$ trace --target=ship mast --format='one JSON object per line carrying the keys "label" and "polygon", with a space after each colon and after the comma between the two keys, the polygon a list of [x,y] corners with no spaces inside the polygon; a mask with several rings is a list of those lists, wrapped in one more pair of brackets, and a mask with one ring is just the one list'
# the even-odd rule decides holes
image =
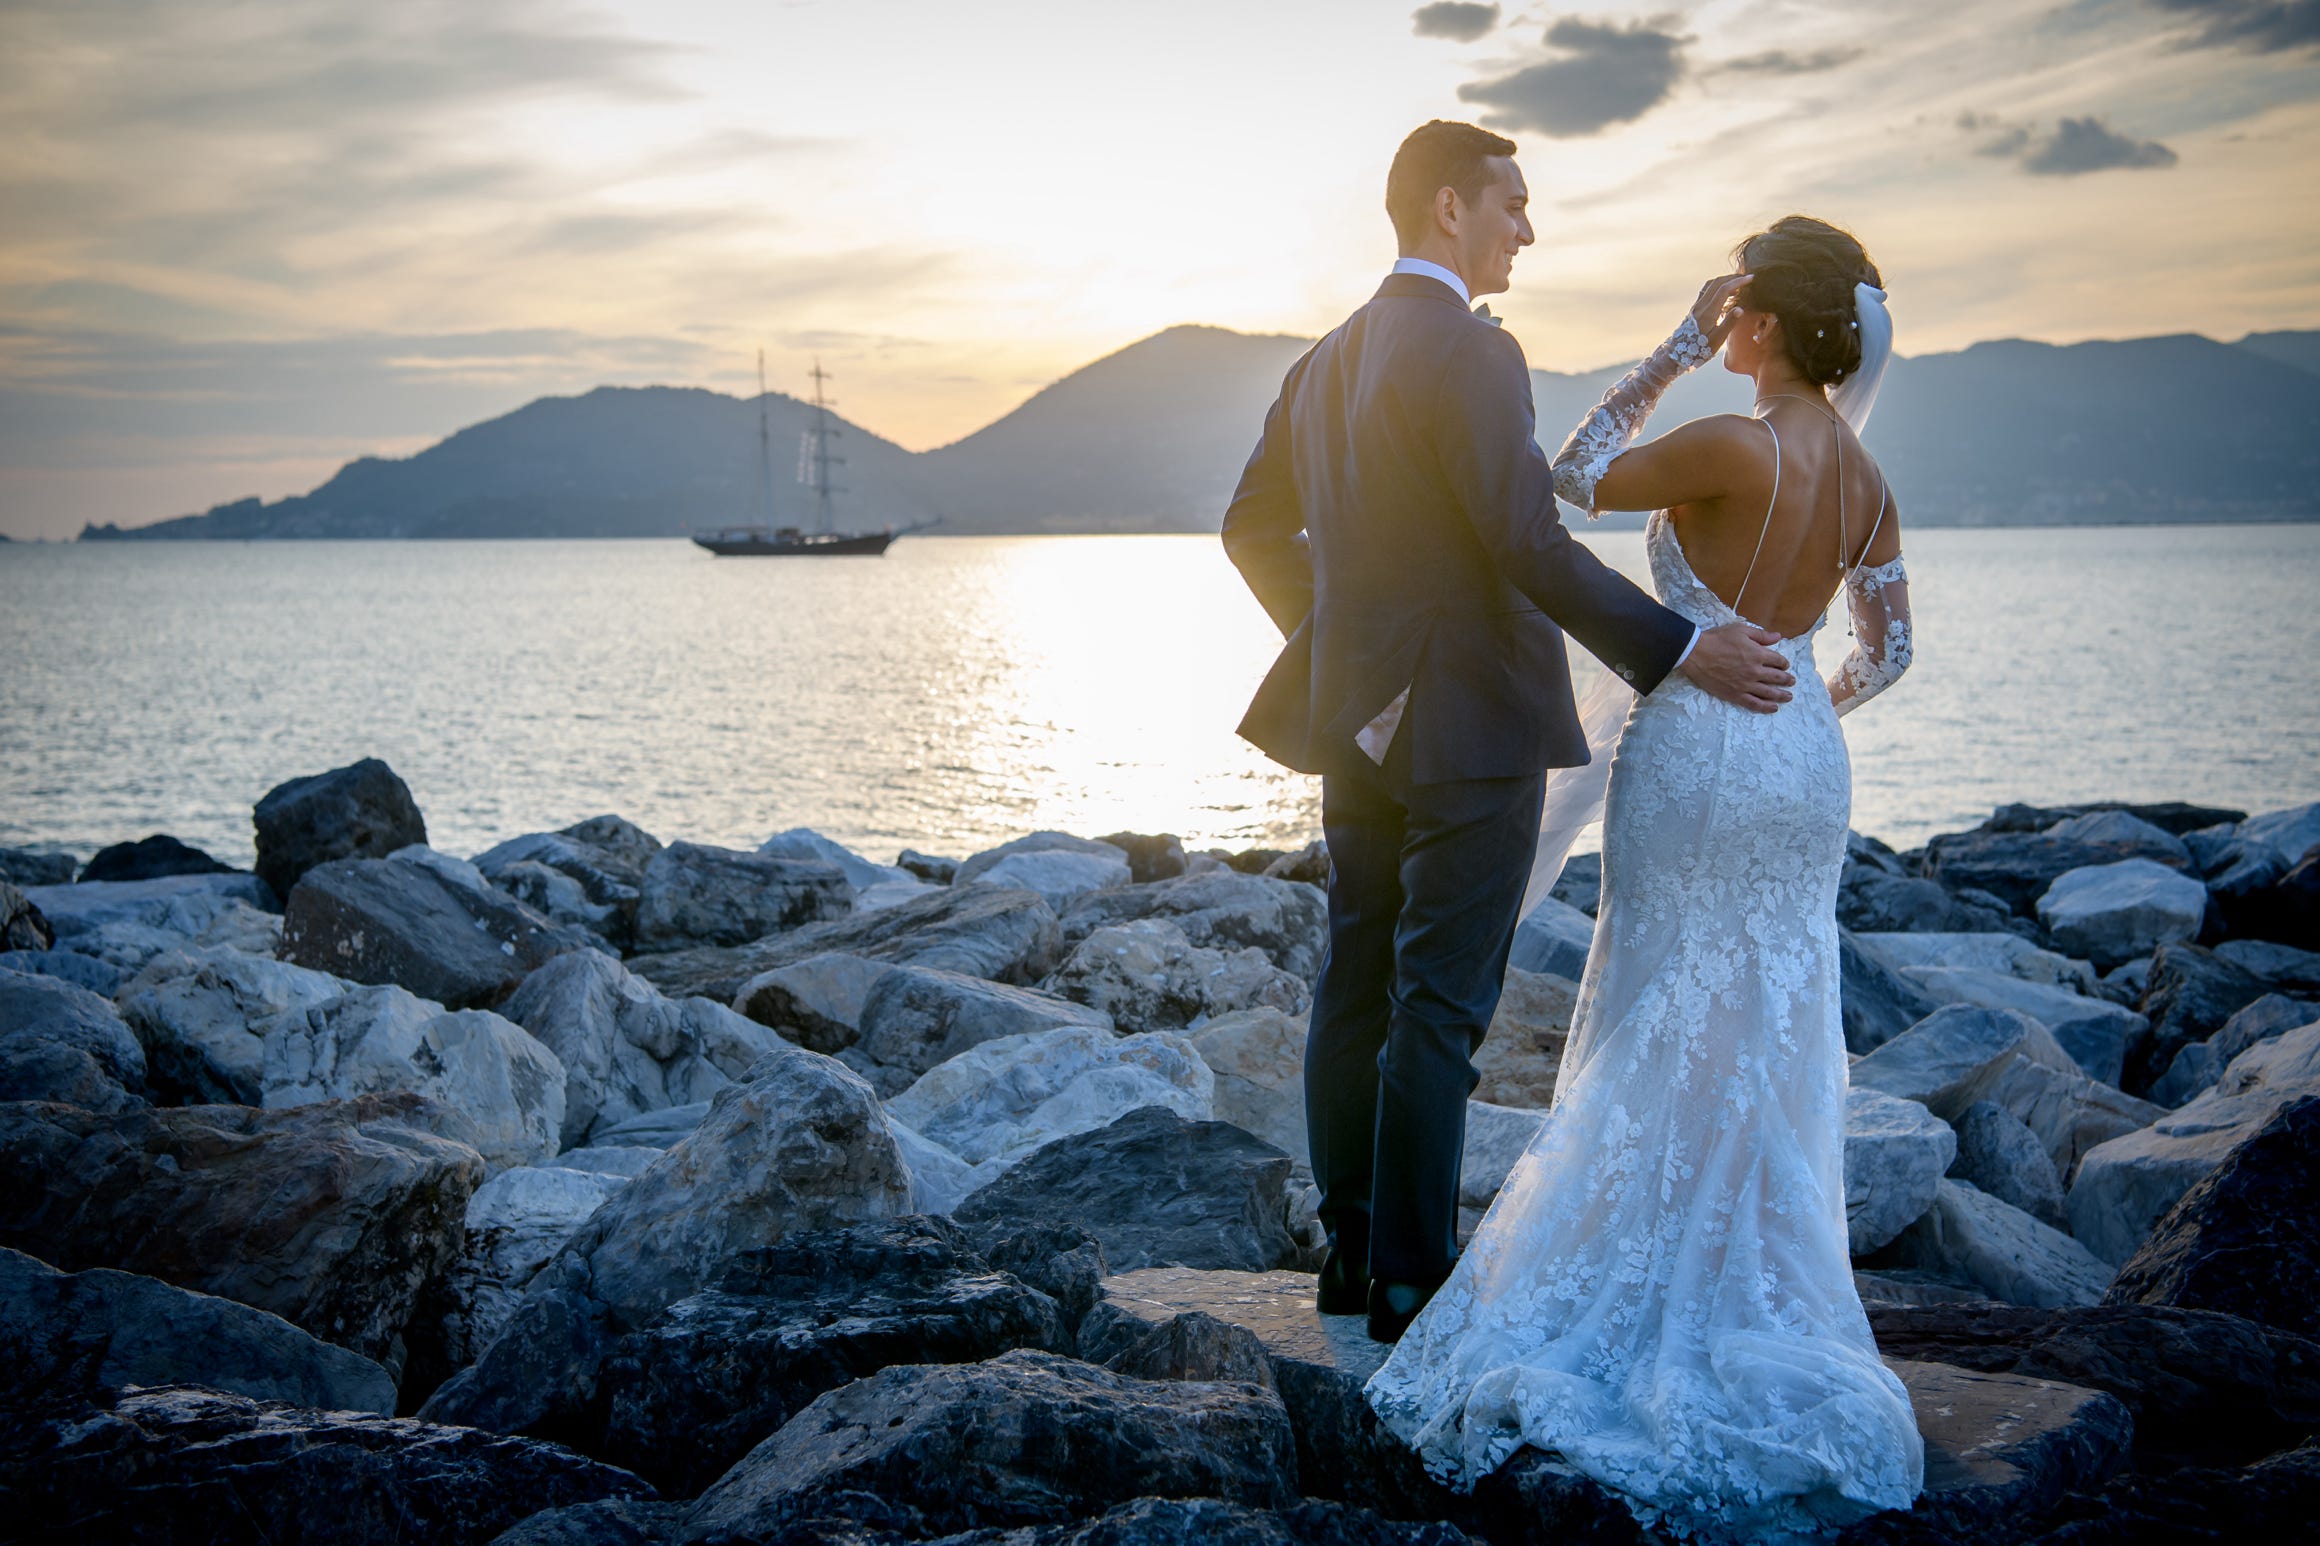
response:
{"label": "ship mast", "polygon": [[830,454],[830,441],[840,432],[832,426],[829,410],[831,404],[824,391],[825,384],[830,378],[820,365],[817,356],[810,374],[814,387],[812,405],[815,417],[810,446],[810,483],[817,496],[819,530],[826,533],[832,530],[834,522],[832,496],[837,490],[830,480],[830,467],[844,464],[844,459]]}
{"label": "ship mast", "polygon": [[760,427],[759,508],[760,524],[768,530],[772,528],[773,500],[770,452],[770,440],[763,350],[761,346],[757,351],[757,375]]}

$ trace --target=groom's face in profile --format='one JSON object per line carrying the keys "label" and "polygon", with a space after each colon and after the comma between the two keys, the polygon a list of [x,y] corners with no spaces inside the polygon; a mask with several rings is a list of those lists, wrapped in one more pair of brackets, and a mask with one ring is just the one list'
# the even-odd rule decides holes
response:
{"label": "groom's face in profile", "polygon": [[1512,157],[1490,157],[1483,163],[1492,176],[1471,204],[1458,199],[1458,220],[1454,239],[1459,252],[1461,273],[1475,297],[1506,292],[1510,287],[1513,262],[1520,249],[1536,241],[1527,213],[1528,189],[1520,170]]}

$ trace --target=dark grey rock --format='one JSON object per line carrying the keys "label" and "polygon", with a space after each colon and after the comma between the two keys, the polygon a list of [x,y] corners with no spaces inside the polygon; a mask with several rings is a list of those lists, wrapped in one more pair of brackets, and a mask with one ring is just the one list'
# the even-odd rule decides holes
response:
{"label": "dark grey rock", "polygon": [[107,1000],[62,978],[0,971],[0,1101],[59,1101],[101,1112],[119,1111],[142,1104],[147,1071],[143,1049]]}
{"label": "dark grey rock", "polygon": [[2271,992],[2242,1008],[2209,1037],[2183,1045],[2148,1094],[2153,1103],[2176,1109],[2217,1083],[2232,1060],[2249,1048],[2320,1019],[2320,1005]]}
{"label": "dark grey rock", "polygon": [[527,834],[496,845],[472,861],[493,884],[551,919],[588,928],[620,951],[635,945],[635,919],[645,868],[662,847],[659,841],[623,818],[607,814],[555,832]]}
{"label": "dark grey rock", "polygon": [[284,899],[306,872],[323,863],[350,858],[382,858],[407,846],[427,843],[425,824],[407,786],[382,760],[367,758],[349,766],[284,782],[261,799],[253,811],[257,856],[256,873]]}
{"label": "dark grey rock", "polygon": [[1963,1110],[1952,1124],[1957,1134],[1957,1154],[1947,1173],[2057,1229],[2068,1230],[2062,1182],[2042,1139],[2017,1117],[1990,1101],[1976,1101]]}
{"label": "dark grey rock", "polygon": [[1272,1361],[1261,1339],[1247,1329],[1199,1311],[1184,1311],[1154,1325],[1139,1317],[1099,1304],[1080,1330],[1078,1352],[1082,1358],[1135,1378],[1241,1382],[1273,1389]]}
{"label": "dark grey rock", "polygon": [[392,984],[453,1009],[494,1007],[509,996],[530,972],[559,953],[595,947],[594,938],[576,927],[556,924],[484,882],[474,868],[418,849],[386,859],[338,859],[308,870],[289,894],[279,954],[283,960],[365,984]]}
{"label": "dark grey rock", "polygon": [[1597,913],[1601,887],[1601,855],[1597,853],[1570,856],[1549,893],[1557,899],[1592,917]]}
{"label": "dark grey rock", "polygon": [[1287,1414],[1273,1393],[1249,1385],[1134,1380],[1054,1354],[1017,1350],[980,1364],[895,1367],[821,1396],[705,1493],[686,1517],[686,1538],[704,1543],[761,1540],[824,1513],[844,1513],[849,1495],[870,1494],[911,1534],[1063,1523],[1128,1497],[1216,1498],[1262,1509],[1297,1501],[1295,1447]]}
{"label": "dark grey rock", "polygon": [[1870,1323],[1884,1356],[2052,1380],[2108,1393],[2126,1406],[2133,1419],[2136,1452],[2142,1463],[2245,1464],[2295,1442],[2320,1426],[2320,1344],[2296,1334],[2214,1311],[2124,1304],[2039,1310],[1984,1302],[1869,1306]]}
{"label": "dark grey rock", "polygon": [[743,945],[767,936],[847,915],[852,910],[852,888],[838,866],[822,861],[776,857],[679,841],[656,853],[644,870],[635,917],[635,934],[639,948],[656,950]]}
{"label": "dark grey rock", "polygon": [[602,1434],[557,1425],[568,1443],[641,1474],[670,1496],[691,1496],[706,1487],[817,1396],[896,1364],[971,1364],[1019,1346],[1069,1353],[1073,1343],[1056,1302],[976,1256],[964,1234],[941,1219],[910,1218],[793,1235],[778,1245],[742,1254],[714,1288],[675,1302],[651,1324],[622,1337],[606,1357],[601,1383]]}
{"label": "dark grey rock", "polygon": [[2106,1296],[2106,1303],[2164,1305],[2222,1311],[2308,1336],[2320,1334],[2320,1210],[2320,1097],[2307,1096],[2288,1103],[2173,1204],[2119,1273]]}
{"label": "dark grey rock", "polygon": [[484,1176],[484,1162],[471,1148],[421,1130],[431,1104],[406,1093],[274,1111],[228,1106],[140,1109],[109,1116],[56,1104],[0,1104],[0,1243],[68,1270],[113,1267],[253,1305],[396,1370],[400,1335],[423,1289],[460,1251],[466,1202]]}
{"label": "dark grey rock", "polygon": [[1176,877],[1186,872],[1187,856],[1177,835],[1118,832],[1103,836],[1098,841],[1118,849],[1125,854],[1135,883],[1144,884]]}
{"label": "dark grey rock", "polygon": [[0,951],[0,972],[12,971],[28,975],[53,977],[86,989],[102,997],[112,998],[130,975],[117,965],[75,951],[49,949]]}
{"label": "dark grey rock", "polygon": [[863,1001],[858,1036],[852,1045],[871,1060],[915,1077],[956,1055],[996,1038],[1079,1025],[1111,1026],[1111,1016],[1055,995],[937,969],[896,965],[883,972],[870,987]]}
{"label": "dark grey rock", "polygon": [[937,885],[949,885],[954,883],[961,861],[954,859],[906,849],[901,851],[896,860],[896,866],[915,878]]}
{"label": "dark grey rock", "polygon": [[1317,839],[1300,849],[1272,861],[1260,873],[1268,877],[1296,881],[1315,886],[1326,891],[1330,884],[1333,871],[1325,840]]}
{"label": "dark grey rock", "polygon": [[55,944],[55,932],[40,908],[34,903],[11,881],[0,879],[0,947],[12,952],[46,951]]}
{"label": "dark grey rock", "polygon": [[0,881],[11,882],[18,886],[37,886],[71,883],[78,868],[78,860],[70,853],[44,852],[18,848],[0,848]]}
{"label": "dark grey rock", "polygon": [[2226,940],[2214,948],[2218,957],[2263,979],[2278,991],[2304,995],[2320,995],[2320,952],[2303,950],[2269,940]]}
{"label": "dark grey rock", "polygon": [[1924,933],[1977,932],[2035,933],[2035,926],[2026,919],[2014,918],[2008,911],[1956,896],[1933,880],[1890,874],[1878,869],[1850,868],[1839,890],[1837,913],[1841,926],[1860,933],[1897,932]]}
{"label": "dark grey rock", "polygon": [[956,1215],[963,1224],[1066,1222],[1081,1225],[1101,1242],[1104,1256],[1115,1272],[1162,1264],[1265,1272],[1293,1258],[1298,1249],[1285,1224],[1284,1201],[1291,1165],[1288,1154],[1226,1122],[1188,1122],[1164,1107],[1147,1105],[1104,1128],[1059,1139],[1036,1150],[962,1203]]}
{"label": "dark grey rock", "polygon": [[96,852],[79,876],[84,881],[131,881],[186,874],[233,873],[234,868],[168,834],[154,834],[140,840],[111,845]]}
{"label": "dark grey rock", "polygon": [[2117,802],[2093,802],[2052,807],[2015,803],[2000,806],[1976,831],[1984,833],[2044,833],[2060,823],[2081,817],[2110,812],[2122,812],[2178,838],[2223,823],[2235,824],[2247,818],[2244,812],[2180,802],[2131,803]]}
{"label": "dark grey rock", "polygon": [[2138,842],[2091,842],[2052,833],[1982,832],[1936,836],[1927,844],[1927,877],[1952,890],[1969,886],[2001,897],[2011,912],[2028,917],[2036,901],[2059,877],[2070,870],[2132,858],[2151,858],[2191,872],[2193,868],[2187,854],[2162,856]]}
{"label": "dark grey rock", "polygon": [[[684,1504],[627,1499],[610,1499],[593,1503],[572,1505],[534,1514],[494,1539],[489,1546],[665,1546],[676,1539],[685,1509]],[[790,1546],[809,1546],[803,1540]]]}
{"label": "dark grey rock", "polygon": [[2216,894],[2227,933],[2287,945],[2307,952],[2320,951],[2320,844],[2271,882],[2236,890],[2226,886],[2224,876],[2211,883],[2211,892]]}
{"label": "dark grey rock", "polygon": [[257,1398],[336,1410],[392,1413],[396,1384],[381,1366],[349,1350],[327,1344],[275,1315],[223,1298],[179,1288],[149,1277],[100,1268],[67,1274],[21,1252],[0,1248],[0,1404],[16,1407],[73,1390],[89,1398],[135,1385],[193,1384]]}
{"label": "dark grey rock", "polygon": [[1860,942],[1850,930],[1840,928],[1841,1017],[1847,1050],[1865,1054],[1942,1008],[1941,1004],[1898,973],[1870,947]]}
{"label": "dark grey rock", "polygon": [[1257,875],[1205,874],[1087,893],[1073,899],[1061,915],[1063,943],[1074,945],[1098,928],[1154,916],[1172,920],[1194,946],[1227,952],[1253,946],[1264,951],[1275,965],[1311,983],[1316,979],[1327,942],[1327,902],[1321,891],[1309,885]]}
{"label": "dark grey rock", "polygon": [[59,1543],[104,1540],[165,1543],[330,1542],[342,1546],[484,1543],[515,1522],[547,1509],[608,1497],[650,1497],[650,1488],[633,1476],[543,1442],[344,1411],[314,1411],[212,1390],[161,1387],[128,1392],[107,1408],[19,1417],[0,1440],[0,1491],[8,1496],[11,1539]]}
{"label": "dark grey rock", "polygon": [[2150,1021],[2150,1030],[2128,1059],[2121,1087],[2139,1094],[2152,1086],[2186,1044],[2207,1039],[2239,1011],[2269,991],[2266,981],[2193,944],[2166,944],[2155,953],[2143,993],[2135,1008]]}
{"label": "dark grey rock", "polygon": [[1592,944],[1594,920],[1587,914],[1549,894],[1519,921],[1509,957],[1509,965],[1524,972],[1551,974],[1575,983],[1583,979]]}
{"label": "dark grey rock", "polygon": [[745,983],[765,972],[823,954],[843,954],[900,964],[923,966],[1016,985],[1032,985],[1050,973],[1062,956],[1055,914],[1036,893],[997,887],[954,887],[874,911],[811,926],[737,947],[696,949],[640,955],[630,962],[631,969],[672,997],[700,995],[731,1004]]}

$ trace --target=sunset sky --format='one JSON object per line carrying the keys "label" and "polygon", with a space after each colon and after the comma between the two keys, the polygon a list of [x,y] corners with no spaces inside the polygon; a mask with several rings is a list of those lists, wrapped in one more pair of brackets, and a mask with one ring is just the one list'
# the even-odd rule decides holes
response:
{"label": "sunset sky", "polygon": [[1078,365],[1176,322],[1317,335],[1365,298],[1394,254],[1380,202],[1385,165],[1403,132],[1433,115],[1494,122],[1520,141],[1540,237],[1500,307],[1537,366],[1582,370],[1651,346],[1740,234],[1794,208],[1856,229],[1888,274],[1904,354],[2012,335],[2055,340],[2320,326],[2320,0],[1806,3],[1795,0],[1557,7],[1293,0],[936,4],[921,0],[396,0],[247,3],[13,0],[0,13],[0,532],[68,537],[88,519],[142,523],[241,496],[301,493],[358,453],[400,454],[545,393],[654,381],[748,391],[760,344],[775,388],[797,392],[814,354],[835,374],[845,415],[914,449],[957,439]]}

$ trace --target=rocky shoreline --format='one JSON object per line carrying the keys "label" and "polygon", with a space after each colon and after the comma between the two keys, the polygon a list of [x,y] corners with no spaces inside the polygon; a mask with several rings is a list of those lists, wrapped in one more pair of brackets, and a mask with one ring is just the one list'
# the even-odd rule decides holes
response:
{"label": "rocky shoreline", "polygon": [[[31,1540],[1086,1545],[1644,1541],[1620,1503],[1549,1456],[1527,1450],[1470,1496],[1442,1490],[1375,1426],[1358,1390],[1383,1350],[1310,1303],[1320,1241],[1303,1141],[1301,1040],[1325,941],[1325,853],[1190,853],[1168,835],[1038,833],[963,859],[904,852],[889,866],[794,829],[748,852],[659,839],[609,815],[459,859],[435,852],[403,781],[374,760],[281,785],[256,805],[252,873],[158,835],[90,859],[0,849],[0,1458],[11,1537]],[[2320,1485],[2320,804],[2258,815],[2178,804],[2007,808],[1908,854],[1856,835],[1842,882],[1847,1211],[1860,1293],[1928,1438],[1928,1489],[1915,1508],[1852,1526],[1848,1542],[2232,1538],[2307,1528]],[[1522,929],[1470,1112],[1461,1202],[1471,1228],[1544,1117],[1590,939],[1597,870],[1580,858]]]}

